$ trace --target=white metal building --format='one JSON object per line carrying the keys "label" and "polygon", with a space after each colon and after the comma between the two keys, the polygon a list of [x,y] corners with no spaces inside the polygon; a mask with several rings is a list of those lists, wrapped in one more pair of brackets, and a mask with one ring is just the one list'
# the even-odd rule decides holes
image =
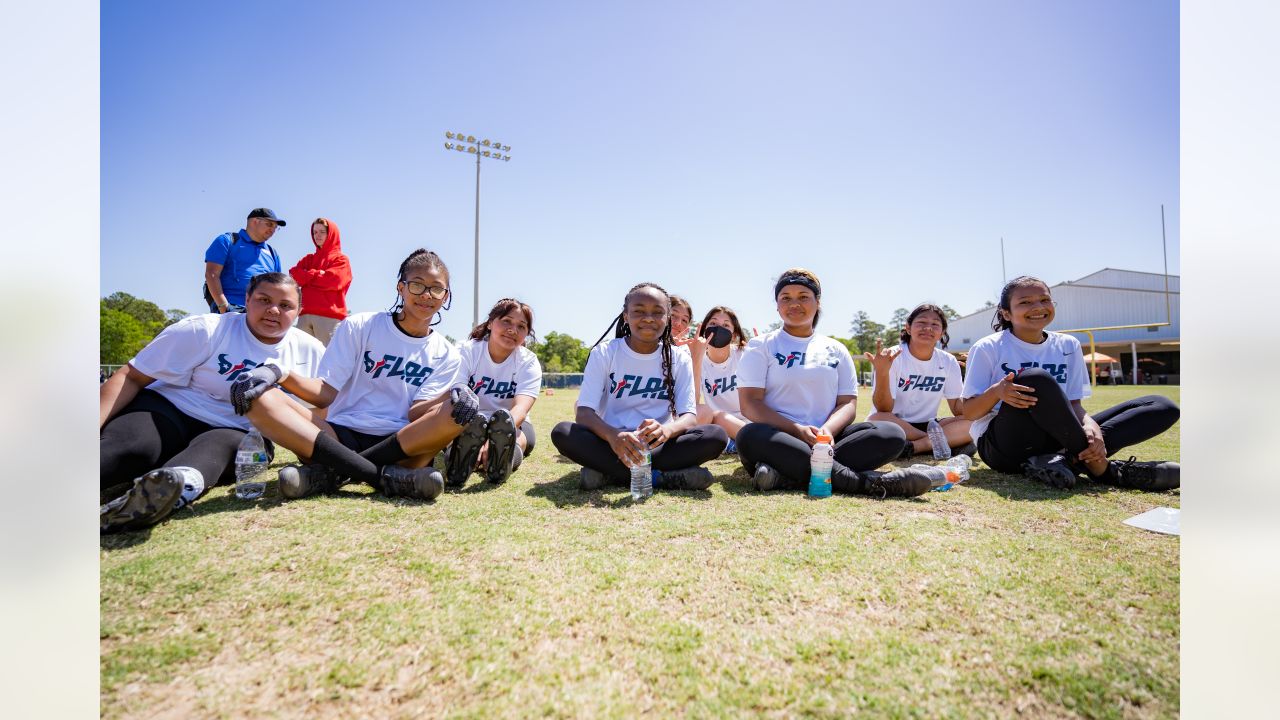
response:
{"label": "white metal building", "polygon": [[[1144,382],[1177,384],[1179,380],[1180,325],[1179,320],[1180,276],[1106,268],[1081,278],[1051,286],[1050,291],[1057,304],[1055,319],[1049,330],[1060,331],[1134,325],[1139,327],[1093,331],[1093,338],[1098,352],[1119,359],[1126,384],[1134,381],[1132,369],[1136,360],[1140,372],[1139,379]],[[959,353],[966,351],[977,340],[993,332],[991,324],[995,309],[987,308],[949,322],[949,351]],[[1090,352],[1088,333],[1072,333],[1079,338],[1086,354]]]}

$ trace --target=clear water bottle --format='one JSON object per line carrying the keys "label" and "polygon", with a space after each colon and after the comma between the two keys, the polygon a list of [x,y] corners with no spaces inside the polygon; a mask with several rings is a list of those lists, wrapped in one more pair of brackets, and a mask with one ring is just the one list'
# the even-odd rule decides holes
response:
{"label": "clear water bottle", "polygon": [[812,449],[810,462],[811,468],[808,493],[810,497],[821,498],[830,497],[832,493],[831,475],[832,471],[834,456],[831,437],[824,433],[819,433]]}
{"label": "clear water bottle", "polygon": [[935,460],[944,460],[951,457],[951,450],[944,431],[937,419],[931,419],[927,426],[927,433]]}
{"label": "clear water bottle", "polygon": [[648,445],[643,438],[639,436],[639,441],[643,447],[643,455],[640,463],[630,467],[630,488],[633,501],[639,501],[649,497],[653,494],[651,453]]}
{"label": "clear water bottle", "polygon": [[262,436],[256,428],[248,432],[239,444],[236,455],[235,468],[236,483],[235,488],[235,497],[246,500],[256,500],[262,497],[265,491],[268,460]]}
{"label": "clear water bottle", "polygon": [[939,465],[930,465],[918,464],[911,466],[925,473],[930,479],[932,491],[946,491],[955,485],[965,482],[969,477],[969,469],[973,463],[969,455],[958,455]]}

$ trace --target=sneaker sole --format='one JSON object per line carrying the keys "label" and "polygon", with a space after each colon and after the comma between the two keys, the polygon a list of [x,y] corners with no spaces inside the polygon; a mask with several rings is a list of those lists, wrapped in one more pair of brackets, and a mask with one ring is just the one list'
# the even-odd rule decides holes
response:
{"label": "sneaker sole", "polygon": [[446,466],[445,483],[449,488],[459,488],[464,486],[467,479],[473,471],[478,454],[486,439],[486,420],[478,414],[464,428],[461,434],[454,440]]}
{"label": "sneaker sole", "polygon": [[179,474],[165,467],[149,472],[139,478],[125,494],[100,507],[100,533],[123,532],[145,529],[163,521],[171,514],[181,495],[183,484]]}
{"label": "sneaker sole", "polygon": [[486,467],[486,478],[492,483],[503,483],[510,475],[515,444],[516,430],[512,416],[504,410],[497,410],[489,423],[487,435],[489,444]]}

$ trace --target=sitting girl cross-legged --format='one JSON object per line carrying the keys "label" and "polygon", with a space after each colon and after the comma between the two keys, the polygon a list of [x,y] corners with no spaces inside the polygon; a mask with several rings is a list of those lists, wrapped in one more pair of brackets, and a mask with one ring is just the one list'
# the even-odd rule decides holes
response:
{"label": "sitting girl cross-legged", "polygon": [[1079,340],[1069,335],[1045,331],[1057,312],[1047,284],[1038,278],[1021,276],[1004,285],[993,322],[994,333],[979,340],[970,348],[963,391],[965,416],[974,421],[971,432],[977,442],[981,459],[994,469],[1006,473],[1019,473],[1058,488],[1072,488],[1081,474],[1101,483],[1146,490],[1164,490],[1180,487],[1180,466],[1175,462],[1125,460],[1112,462],[1107,458],[1121,449],[1160,435],[1179,420],[1179,407],[1164,396],[1150,395],[1129,400],[1095,414],[1086,413],[1081,402],[1091,391]]}
{"label": "sitting girl cross-legged", "polygon": [[831,479],[834,492],[914,497],[930,490],[928,477],[910,467],[882,474],[874,469],[900,455],[906,442],[903,430],[891,422],[853,422],[856,415],[856,388],[851,355],[844,345],[814,330],[820,313],[821,286],[815,274],[797,267],[783,272],[773,289],[782,327],[751,340],[739,369],[739,398],[744,415],[752,422],[737,432],[738,453],[757,490],[805,487],[809,477],[811,449],[821,433],[834,439],[834,461]]}
{"label": "sitting girl cross-legged", "polygon": [[[921,304],[910,313],[900,338],[902,344],[898,348],[883,349],[878,339],[875,353],[864,353],[874,368],[873,403],[876,410],[867,420],[893,422],[904,430],[908,443],[903,456],[932,451],[932,447],[927,431],[928,423],[935,418],[943,429],[949,446],[959,454],[975,455],[976,451],[969,434],[970,422],[961,417],[962,373],[957,359],[943,350],[949,341],[945,313],[937,305]],[[945,397],[953,417],[936,418],[939,403]]]}
{"label": "sitting girl cross-legged", "polygon": [[653,283],[640,283],[625,294],[623,310],[609,326],[616,329],[616,338],[601,346],[599,339],[589,355],[577,404],[575,422],[560,422],[551,432],[551,440],[560,453],[582,466],[581,489],[592,490],[607,484],[625,485],[629,480],[629,467],[642,461],[644,446],[651,447],[655,489],[704,490],[714,482],[712,474],[700,464],[718,457],[728,441],[724,429],[711,425],[697,425],[690,355],[672,347],[669,322],[671,307],[667,292]]}
{"label": "sitting girl cross-legged", "polygon": [[450,295],[448,269],[435,253],[420,248],[409,255],[400,266],[396,284],[397,302],[391,312],[357,313],[339,324],[321,362],[318,378],[298,381],[295,395],[327,410],[325,419],[272,387],[270,377],[245,379],[242,393],[231,396],[238,409],[271,440],[293,451],[303,463],[279,470],[280,493],[286,500],[334,491],[351,481],[368,483],[384,495],[432,500],[443,490],[443,477],[429,464],[475,414],[477,405],[473,394],[464,387],[456,388],[461,361],[456,348],[430,326]]}

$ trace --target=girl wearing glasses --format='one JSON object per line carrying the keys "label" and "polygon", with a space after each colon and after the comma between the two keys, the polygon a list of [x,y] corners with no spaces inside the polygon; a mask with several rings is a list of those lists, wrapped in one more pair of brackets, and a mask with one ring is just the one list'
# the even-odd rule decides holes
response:
{"label": "girl wearing glasses", "polygon": [[514,298],[505,298],[498,301],[489,312],[488,319],[475,327],[461,347],[462,369],[460,376],[478,397],[479,412],[449,448],[445,482],[450,487],[461,487],[473,470],[481,470],[489,482],[503,483],[533,450],[535,442],[534,427],[527,417],[540,392],[542,373],[538,357],[524,346],[527,338],[533,336],[533,313],[528,305]]}
{"label": "girl wearing glasses", "polygon": [[[239,444],[250,428],[250,422],[234,413],[229,401],[233,380],[261,366],[273,366],[289,374],[284,386],[294,391],[305,377],[315,373],[325,348],[318,341],[292,326],[299,309],[299,288],[294,280],[281,272],[255,275],[246,288],[246,313],[194,315],[170,325],[100,387],[100,487],[105,503],[100,508],[100,532],[137,530],[156,524],[215,485],[234,480],[234,458]],[[275,451],[268,443],[267,454]]]}
{"label": "girl wearing glasses", "polygon": [[1023,275],[1004,285],[992,325],[996,333],[978,340],[969,351],[963,393],[963,415],[974,422],[971,429],[983,461],[1004,474],[1022,472],[1028,477],[1065,490],[1073,487],[1081,474],[1097,482],[1147,490],[1164,490],[1179,487],[1179,464],[1171,462],[1108,461],[1108,457],[1123,448],[1153,438],[1170,428],[1179,418],[1179,407],[1166,397],[1153,395],[1135,398],[1092,415],[1085,411],[1081,402],[1091,391],[1079,340],[1069,335],[1046,331],[1056,315],[1048,284],[1037,278]]}
{"label": "girl wearing glasses", "polygon": [[962,374],[957,359],[943,350],[949,342],[945,312],[934,304],[921,304],[910,313],[900,336],[901,346],[885,350],[877,339],[875,352],[864,353],[864,357],[871,362],[874,373],[872,401],[876,411],[867,420],[893,422],[905,431],[908,443],[903,452],[904,457],[932,450],[927,431],[928,423],[935,419],[940,402],[945,398],[953,417],[936,418],[944,431],[948,444],[960,454],[974,455],[976,451],[969,434],[970,422],[961,417]]}
{"label": "girl wearing glasses", "polygon": [[775,302],[783,327],[751,340],[740,364],[737,390],[743,413],[750,422],[737,433],[738,454],[757,490],[806,487],[809,476],[811,451],[820,433],[834,440],[833,490],[837,492],[912,497],[930,490],[928,477],[908,468],[881,475],[873,469],[901,455],[905,441],[904,432],[890,422],[866,422],[854,424],[857,392],[851,355],[842,343],[816,333],[822,287],[816,275],[800,267],[784,271],[774,286]]}
{"label": "girl wearing glasses", "polygon": [[615,338],[602,346],[603,334],[591,350],[584,372],[574,422],[560,422],[551,432],[551,440],[560,453],[583,466],[580,488],[593,491],[606,484],[625,485],[629,480],[629,466],[640,463],[646,446],[651,449],[655,488],[705,490],[715,479],[701,464],[719,456],[728,441],[724,430],[713,425],[697,425],[690,354],[674,350],[671,334],[671,300],[665,290],[653,283],[642,283],[631,288],[625,296],[623,309],[604,333],[616,328]]}
{"label": "girl wearing glasses", "polygon": [[443,477],[430,464],[435,455],[457,436],[475,408],[474,397],[463,388],[464,396],[452,397],[450,389],[459,384],[460,358],[455,347],[432,328],[449,295],[449,272],[436,253],[418,248],[401,263],[396,284],[397,300],[389,312],[357,313],[338,324],[315,379],[304,382],[299,397],[328,411],[323,416],[271,388],[250,395],[245,412],[265,436],[294,451],[302,462],[279,470],[280,493],[286,500],[333,491],[350,481],[367,482],[386,495],[432,500],[443,490]]}

